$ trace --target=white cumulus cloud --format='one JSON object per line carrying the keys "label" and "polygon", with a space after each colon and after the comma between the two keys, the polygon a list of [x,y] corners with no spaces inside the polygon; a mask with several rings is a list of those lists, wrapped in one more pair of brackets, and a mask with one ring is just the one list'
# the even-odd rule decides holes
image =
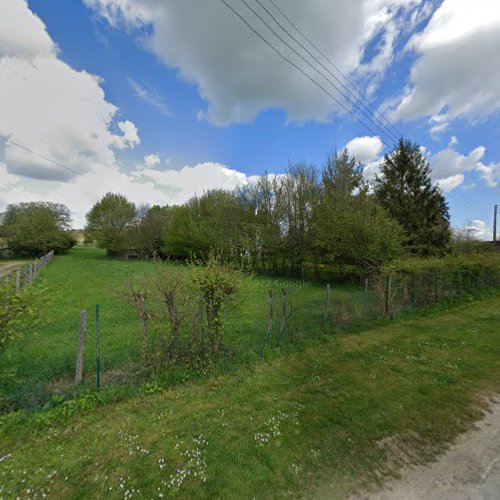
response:
{"label": "white cumulus cloud", "polygon": [[460,228],[455,230],[458,235],[464,237],[468,239],[487,240],[492,240],[492,232],[485,221],[480,219],[473,219]]}
{"label": "white cumulus cloud", "polygon": [[446,149],[440,151],[430,157],[433,178],[445,192],[449,192],[462,184],[466,178],[464,174],[475,172],[479,174],[489,187],[496,187],[498,182],[498,177],[500,173],[500,163],[491,162],[487,163],[483,162],[487,149],[483,146],[479,146],[475,148],[467,154],[461,154],[453,148],[458,142],[455,137]]}
{"label": "white cumulus cloud", "polygon": [[[467,154],[462,154],[455,149],[459,143],[458,137],[452,136],[446,148],[434,154],[430,154],[423,146],[422,152],[427,155],[432,171],[432,180],[446,193],[450,192],[464,184],[467,174],[474,173],[478,174],[489,187],[497,187],[500,174],[500,163],[492,162],[485,162],[486,148],[481,145],[476,147]],[[349,153],[362,163],[365,178],[370,181],[374,180],[376,175],[380,175],[380,168],[383,162],[383,144],[379,138],[375,136],[355,137],[345,145]]]}
{"label": "white cumulus cloud", "polygon": [[[10,173],[36,179],[68,181],[78,175],[75,171],[83,174],[116,164],[114,149],[132,148],[140,142],[137,129],[133,123],[128,120],[116,123],[120,133],[112,133],[113,121],[117,108],[106,99],[98,77],[83,71],[77,71],[59,59],[55,45],[49,36],[42,21],[31,12],[25,0],[1,0],[0,9],[0,133],[5,142],[3,160]],[[40,156],[52,159],[68,168],[64,168]]]}
{"label": "white cumulus cloud", "polygon": [[[270,108],[284,109],[290,121],[320,120],[325,121],[341,109],[308,79],[280,58],[222,3],[203,0],[85,0],[86,4],[97,12],[113,26],[123,27],[133,33],[136,28],[141,43],[156,55],[161,62],[176,69],[183,80],[197,85],[200,96],[206,100],[207,107],[199,111],[199,117],[219,125],[252,121],[262,110]],[[364,81],[376,79],[383,73],[392,60],[398,34],[404,31],[404,24],[421,12],[422,0],[307,0],[276,0],[277,5],[312,38],[345,73]],[[244,4],[233,5],[243,17],[270,40],[276,47],[334,94],[339,93],[279,41]],[[248,4],[279,33],[280,28],[259,4],[253,1]],[[271,3],[266,2],[267,9],[291,32],[291,27]],[[375,45],[374,50],[366,51],[369,45]],[[290,40],[281,30],[282,39]]]}
{"label": "white cumulus cloud", "polygon": [[28,59],[32,59],[41,55],[49,57],[56,53],[56,46],[48,34],[42,21],[29,10],[25,2],[17,0],[2,0],[0,7],[0,54],[16,57],[22,57]]}
{"label": "white cumulus cloud", "polygon": [[181,203],[186,201],[194,195],[200,195],[204,192],[211,189],[224,189],[231,190],[239,186],[243,186],[256,181],[259,176],[249,176],[244,173],[235,170],[218,163],[208,162],[204,162],[193,166],[187,165],[178,170],[170,169],[161,171],[153,166],[138,169],[132,173],[132,177],[142,181],[153,181],[155,185],[168,191],[170,199],[169,203]]}
{"label": "white cumulus cloud", "polygon": [[484,118],[500,110],[500,58],[497,51],[500,46],[500,2],[496,0],[444,0],[423,31],[413,37],[408,47],[417,53],[417,61],[411,70],[410,81],[403,96],[397,101],[391,116],[394,120],[403,119],[413,119],[426,116],[430,117],[431,133],[438,134],[447,129],[451,120],[460,117],[475,119]]}
{"label": "white cumulus cloud", "polygon": [[29,201],[55,201],[65,204],[70,208],[73,219],[73,227],[82,228],[85,223],[85,215],[94,203],[109,191],[122,193],[138,205],[146,203],[163,205],[182,204],[195,195],[200,195],[209,190],[217,188],[232,189],[238,186],[243,186],[256,181],[257,177],[244,174],[221,164],[206,162],[191,166],[187,165],[179,170],[168,169],[163,171],[158,168],[158,155],[146,155],[144,162],[129,174],[122,172],[116,164],[100,171],[91,171],[83,177],[78,177],[72,182],[57,183],[55,188],[48,191],[36,183],[32,186],[20,177],[8,173],[4,164],[0,163],[0,178],[6,182],[7,190],[0,190],[0,211],[8,204]]}
{"label": "white cumulus cloud", "polygon": [[253,178],[218,163],[202,163],[177,170],[161,170],[161,156],[155,153],[147,154],[130,174],[122,170],[114,151],[137,146],[140,142],[137,126],[129,120],[113,121],[118,109],[105,98],[100,78],[85,71],[77,71],[59,59],[57,47],[48,34],[43,22],[30,11],[26,0],[1,0],[0,6],[0,134],[5,138],[0,153],[0,212],[9,204],[31,201],[56,201],[67,205],[71,210],[74,227],[83,227],[86,211],[109,190],[122,193],[135,203],[164,204],[183,203],[196,193],[200,194],[212,188],[231,188],[251,182]]}
{"label": "white cumulus cloud", "polygon": [[364,164],[372,162],[378,158],[383,150],[384,146],[380,138],[376,136],[364,136],[362,137],[357,137],[348,142],[345,147],[348,150],[349,154],[354,156],[359,161]]}

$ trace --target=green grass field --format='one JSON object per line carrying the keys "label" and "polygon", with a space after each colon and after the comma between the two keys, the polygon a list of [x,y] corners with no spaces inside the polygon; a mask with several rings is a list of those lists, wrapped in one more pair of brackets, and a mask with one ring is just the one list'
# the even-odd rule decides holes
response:
{"label": "green grass field", "polygon": [[[131,277],[155,272],[150,262],[109,260],[102,250],[76,246],[68,255],[59,256],[43,271],[36,286],[46,288],[47,303],[39,307],[44,324],[35,334],[26,335],[3,356],[1,371],[12,376],[3,377],[3,398],[14,407],[33,408],[48,400],[53,392],[72,391],[79,326],[80,309],[88,309],[89,318],[85,359],[86,385],[93,385],[95,377],[95,306],[99,303],[101,314],[101,360],[104,384],[120,377],[120,367],[138,358],[140,325],[134,307],[124,301],[121,293]],[[288,288],[288,306],[294,303],[293,327],[299,344],[319,338],[326,331],[323,319],[325,295],[325,286],[297,280],[255,276],[247,279],[240,306],[231,315],[224,343],[235,353],[212,368],[219,374],[238,365],[260,359],[267,332],[268,310],[268,289],[272,288],[275,295],[275,329],[266,356],[292,348],[285,335],[279,346],[276,337],[279,331],[280,287]],[[363,313],[363,289],[350,286],[332,286],[332,303],[331,326],[338,320],[348,322]],[[170,376],[182,379],[191,376],[190,372],[173,371]]]}
{"label": "green grass field", "polygon": [[[0,496],[8,498],[48,495],[55,498],[271,498],[321,495],[326,498],[343,498],[365,484],[373,484],[396,472],[401,463],[428,461],[479,417],[488,397],[500,392],[500,295],[439,311],[413,312],[403,320],[348,335],[339,335],[319,344],[217,377],[162,390],[155,386],[145,386],[140,394],[122,401],[98,402],[92,395],[82,396],[77,414],[52,409],[27,419],[5,419],[0,427]],[[116,264],[126,270],[129,264]]]}

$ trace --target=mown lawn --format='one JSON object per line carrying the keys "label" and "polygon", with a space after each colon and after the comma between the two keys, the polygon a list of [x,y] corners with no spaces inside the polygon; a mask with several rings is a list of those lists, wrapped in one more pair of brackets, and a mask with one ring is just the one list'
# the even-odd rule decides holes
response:
{"label": "mown lawn", "polygon": [[285,355],[213,379],[189,383],[155,393],[159,388],[146,385],[142,394],[124,401],[98,405],[63,419],[41,414],[9,427],[4,420],[0,443],[0,497],[47,495],[56,498],[152,498],[175,496],[182,498],[270,498],[321,494],[328,498],[342,498],[368,482],[376,482],[396,470],[399,462],[428,460],[479,417],[486,397],[500,392],[500,294],[492,297],[439,312],[413,313],[407,319],[347,336],[341,336],[291,354]]}
{"label": "mown lawn", "polygon": [[[71,391],[74,374],[80,310],[87,309],[89,318],[85,360],[85,369],[88,385],[94,384],[95,375],[95,306],[99,303],[101,319],[101,363],[105,385],[125,363],[137,360],[139,351],[139,322],[134,306],[123,299],[123,291],[131,277],[154,273],[154,265],[148,262],[112,260],[107,258],[102,250],[76,246],[68,255],[58,256],[41,274],[35,286],[46,288],[46,302],[39,307],[44,324],[33,334],[27,335],[3,356],[0,372],[8,375],[2,377],[1,397],[14,407],[33,408],[47,401],[54,391]],[[225,343],[234,353],[213,368],[219,372],[231,369],[240,364],[260,359],[267,332],[268,310],[268,288],[274,290],[275,328],[266,355],[287,349],[290,343],[290,330],[293,325],[295,338],[299,343],[320,337],[326,329],[323,320],[325,286],[298,280],[255,276],[248,279],[238,308],[232,312],[225,337]],[[331,327],[341,313],[343,322],[363,313],[363,287],[332,286],[332,302]],[[282,286],[288,289],[288,312],[293,304],[294,313],[284,336],[277,342],[280,319],[280,296]],[[185,378],[190,373],[179,373],[176,377]],[[191,323],[189,316],[185,321],[188,331]]]}

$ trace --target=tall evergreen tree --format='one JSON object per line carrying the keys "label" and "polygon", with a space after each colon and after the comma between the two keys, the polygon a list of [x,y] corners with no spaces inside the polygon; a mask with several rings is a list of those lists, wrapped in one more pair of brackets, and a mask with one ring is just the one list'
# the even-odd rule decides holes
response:
{"label": "tall evergreen tree", "polygon": [[448,207],[445,199],[439,188],[431,180],[431,168],[427,159],[420,146],[408,140],[401,138],[397,146],[390,154],[386,155],[381,168],[381,176],[377,176],[375,182],[375,194],[379,202],[406,230],[410,251],[418,255],[430,255],[441,254],[447,251],[451,236]]}

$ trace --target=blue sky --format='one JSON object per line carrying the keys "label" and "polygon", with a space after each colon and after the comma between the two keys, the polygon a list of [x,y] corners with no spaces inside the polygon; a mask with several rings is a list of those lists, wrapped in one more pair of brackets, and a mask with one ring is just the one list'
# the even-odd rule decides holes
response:
{"label": "blue sky", "polygon": [[[193,0],[189,2],[145,0],[4,0],[0,8],[0,107],[0,165],[0,209],[8,203],[38,199],[64,202],[72,210],[75,226],[82,226],[85,212],[107,190],[121,191],[138,203],[182,203],[192,195],[217,186],[230,188],[266,171],[282,173],[290,162],[303,161],[321,166],[330,151],[346,147],[362,161],[370,179],[391,143],[385,144],[268,48],[218,0]],[[495,56],[500,42],[500,6],[493,0],[464,1],[385,0],[325,1],[274,0],[281,8],[370,98],[371,103],[397,131],[425,147],[437,181],[447,193],[454,227],[470,225],[478,237],[489,237],[493,204],[497,202],[500,161],[500,64]],[[284,53],[291,56],[240,0],[229,2]],[[37,152],[69,167],[64,169],[38,156]],[[294,59],[308,73],[312,70],[300,59]],[[260,0],[277,15],[270,0]],[[35,153],[20,149],[15,143],[25,145]],[[258,11],[259,3],[254,0],[248,2]],[[327,85],[316,72],[313,77]],[[363,122],[374,128],[362,114]]]}

